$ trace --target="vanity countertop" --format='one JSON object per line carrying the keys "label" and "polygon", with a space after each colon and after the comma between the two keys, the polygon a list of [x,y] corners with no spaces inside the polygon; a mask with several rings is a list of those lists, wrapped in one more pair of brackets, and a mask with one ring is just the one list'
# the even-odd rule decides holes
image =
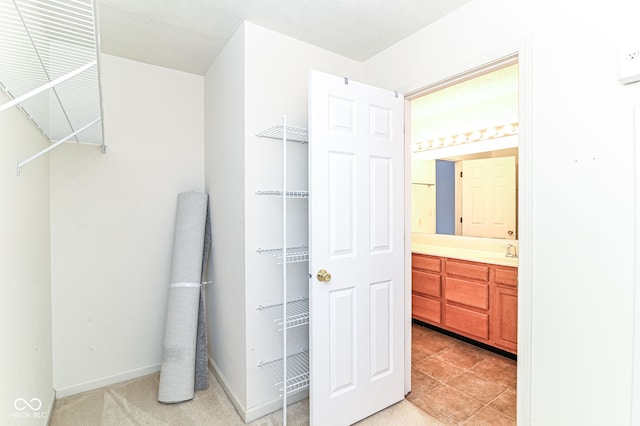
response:
{"label": "vanity countertop", "polygon": [[436,245],[412,242],[411,248],[413,253],[423,254],[451,258],[505,266],[518,267],[518,258],[508,257],[504,256],[504,253],[498,253],[491,251],[478,250],[455,247]]}

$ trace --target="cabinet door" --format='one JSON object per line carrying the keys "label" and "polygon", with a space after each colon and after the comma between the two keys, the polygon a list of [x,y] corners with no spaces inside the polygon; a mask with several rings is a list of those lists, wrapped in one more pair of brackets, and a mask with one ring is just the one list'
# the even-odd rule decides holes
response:
{"label": "cabinet door", "polygon": [[517,289],[505,288],[497,286],[494,293],[495,297],[494,313],[495,345],[510,352],[517,353],[517,327],[518,319],[517,310],[518,304]]}

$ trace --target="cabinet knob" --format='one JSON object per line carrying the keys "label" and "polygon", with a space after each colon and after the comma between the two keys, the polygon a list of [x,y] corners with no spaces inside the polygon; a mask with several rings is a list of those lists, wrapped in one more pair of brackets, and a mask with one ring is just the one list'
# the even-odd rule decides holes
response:
{"label": "cabinet knob", "polygon": [[317,273],[317,277],[318,281],[327,283],[328,282],[332,279],[331,275],[328,271],[324,269],[320,269]]}

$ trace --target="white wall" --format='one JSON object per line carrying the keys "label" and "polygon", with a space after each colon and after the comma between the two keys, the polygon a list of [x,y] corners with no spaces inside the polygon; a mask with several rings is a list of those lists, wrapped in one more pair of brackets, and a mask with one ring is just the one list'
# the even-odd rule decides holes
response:
{"label": "white wall", "polygon": [[[620,42],[629,38],[640,42],[640,34],[633,34],[638,6],[630,1],[616,1],[602,5],[572,2],[532,2],[530,10],[520,2],[493,0],[475,0],[457,11],[395,45],[365,63],[367,81],[393,89],[413,90],[488,60],[498,52],[505,52],[524,43],[532,73],[529,122],[530,150],[520,157],[523,163],[529,162],[531,207],[527,213],[530,241],[521,241],[521,265],[526,274],[519,292],[529,294],[531,359],[519,358],[519,363],[531,368],[531,389],[519,389],[520,394],[531,393],[530,412],[519,412],[521,424],[564,425],[629,424],[631,405],[631,365],[633,318],[634,258],[634,202],[632,184],[634,178],[633,103],[640,103],[640,84],[621,86],[617,79],[616,50]],[[521,288],[524,281],[533,288]]]}
{"label": "white wall", "polygon": [[[288,115],[288,125],[307,127],[307,74],[311,68],[359,79],[362,73],[362,64],[252,24],[245,21],[206,74],[206,141],[205,145],[206,187],[211,194],[214,242],[209,277],[214,282],[208,289],[208,308],[212,363],[242,416],[249,421],[278,408],[278,392],[257,364],[281,357],[280,334],[265,314],[257,311],[258,306],[281,302],[281,273],[276,261],[270,253],[258,254],[256,249],[281,247],[281,199],[255,196],[255,191],[282,187],[281,141],[256,138],[257,133],[281,122],[283,113]],[[289,145],[292,165],[290,172],[292,189],[307,189],[307,160],[306,145]],[[297,212],[300,220],[294,223],[291,244],[307,243],[306,200],[301,200]],[[306,293],[306,269],[296,291]]]}
{"label": "white wall", "polygon": [[[265,373],[258,368],[259,363],[276,359],[282,356],[281,333],[271,326],[265,312],[255,310],[258,306],[282,302],[282,268],[270,253],[256,253],[257,248],[282,248],[282,199],[278,197],[255,196],[257,190],[282,189],[282,141],[258,138],[256,134],[282,122],[282,115],[287,116],[287,125],[306,128],[308,112],[308,73],[312,69],[360,80],[362,76],[362,63],[345,58],[336,54],[247,22],[245,26],[245,100],[245,187],[246,242],[247,330],[248,407],[260,407],[269,402],[269,395],[280,404],[277,391],[271,382],[264,382]],[[308,161],[306,144],[288,143],[287,177],[289,190],[308,190]],[[288,203],[288,247],[308,243],[308,201],[303,199],[291,199]],[[308,295],[308,262],[288,266],[288,301]],[[308,346],[308,332],[303,326],[289,331],[288,337],[290,352],[295,353]],[[265,414],[257,408],[250,415]]]}
{"label": "white wall", "polygon": [[228,43],[205,75],[205,190],[209,193],[212,223],[212,247],[210,261],[208,265],[208,280],[213,282],[207,289],[207,328],[209,339],[209,355],[215,371],[241,413],[246,408],[246,354],[245,287],[244,254],[245,250],[244,233],[245,216],[244,209],[244,110],[245,103],[244,84],[244,29],[240,28]]}
{"label": "white wall", "polygon": [[103,155],[96,146],[66,144],[51,153],[51,234],[54,386],[59,397],[72,394],[156,371],[161,361],[167,293],[177,194],[184,191],[202,191],[204,178],[203,147],[203,77],[140,63],[103,54],[102,69],[105,139],[109,152]]}
{"label": "white wall", "polygon": [[[0,332],[2,349],[0,355],[0,424],[45,425],[53,403],[51,331],[51,297],[49,191],[49,162],[47,157],[42,157],[24,167],[19,178],[16,174],[16,164],[48,146],[46,140],[18,109],[13,108],[0,113],[0,193],[2,197],[2,207],[0,211],[0,282],[2,286],[2,295],[0,299]],[[17,409],[14,404],[19,397],[28,401],[35,410],[28,408],[19,400]],[[0,92],[0,105],[10,100]],[[42,403],[40,408],[34,397]]]}

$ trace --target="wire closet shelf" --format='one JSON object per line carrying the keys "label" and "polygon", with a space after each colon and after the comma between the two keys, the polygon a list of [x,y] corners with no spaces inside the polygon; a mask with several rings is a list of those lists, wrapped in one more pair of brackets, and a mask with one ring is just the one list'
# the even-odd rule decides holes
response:
{"label": "wire closet shelf", "polygon": [[287,207],[288,199],[295,198],[309,198],[309,192],[305,190],[288,190],[287,185],[287,142],[308,143],[308,133],[306,129],[297,127],[287,126],[286,116],[282,116],[282,125],[273,126],[255,135],[260,138],[277,139],[282,140],[282,190],[260,190],[255,193],[259,196],[275,196],[281,198],[282,206],[282,247],[275,249],[257,249],[258,253],[273,252],[282,268],[282,303],[265,306],[259,306],[257,310],[272,311],[282,314],[274,320],[282,334],[282,358],[265,363],[260,362],[259,367],[267,369],[272,378],[274,383],[279,389],[282,400],[283,426],[287,425],[287,416],[288,394],[309,388],[309,352],[306,348],[293,355],[288,354],[288,337],[287,330],[309,324],[309,299],[305,297],[294,300],[288,300],[287,265],[293,263],[309,262],[309,248],[304,245],[293,247],[287,247]]}
{"label": "wire closet shelf", "polygon": [[17,164],[18,175],[21,167],[52,149],[67,141],[97,145],[106,151],[103,134],[101,97],[99,77],[97,24],[95,3],[91,0],[53,1],[48,0],[0,0],[0,89],[10,100],[0,104],[0,113],[13,107],[18,108],[52,144],[46,149]]}

